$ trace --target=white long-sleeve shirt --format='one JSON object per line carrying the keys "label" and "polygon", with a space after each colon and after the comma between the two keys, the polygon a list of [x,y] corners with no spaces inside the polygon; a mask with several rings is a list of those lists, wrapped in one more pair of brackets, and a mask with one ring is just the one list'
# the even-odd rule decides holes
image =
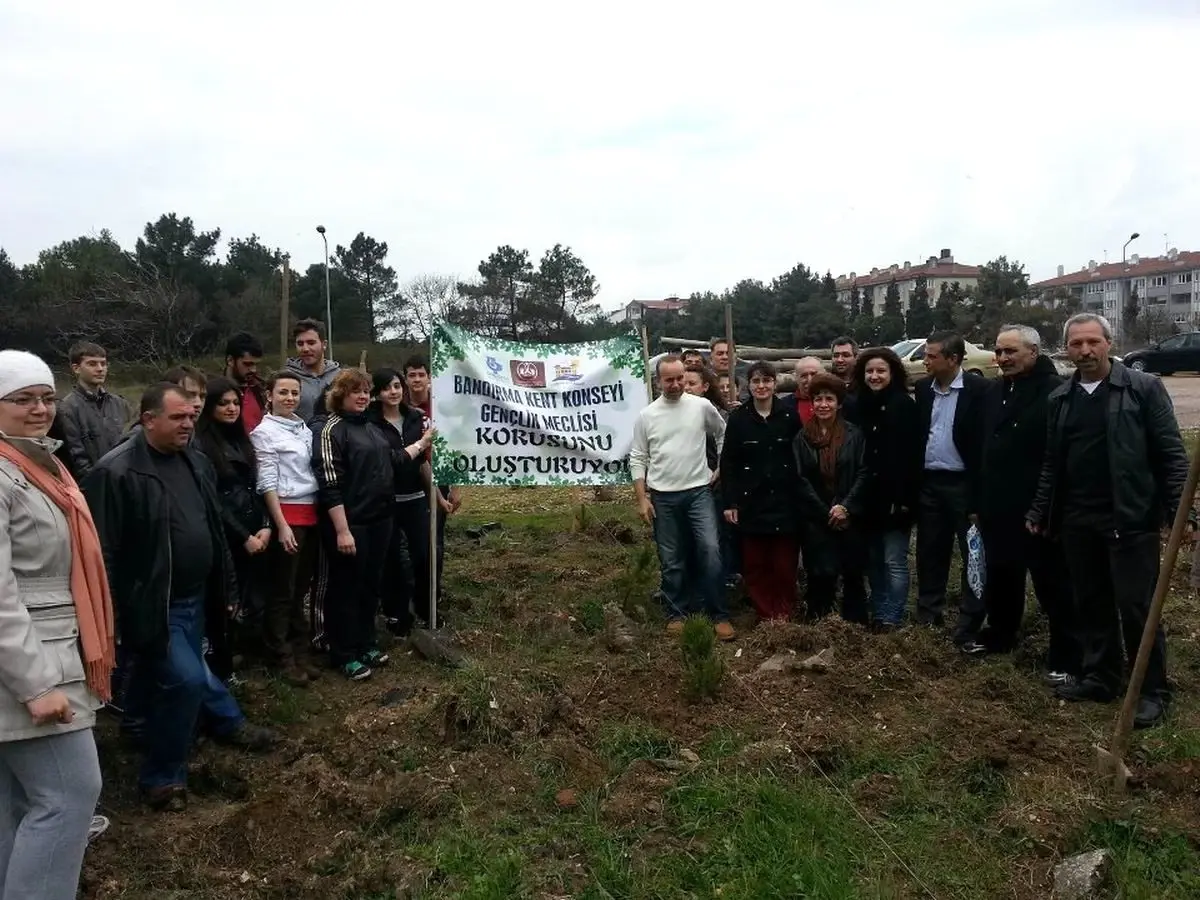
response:
{"label": "white long-sleeve shirt", "polygon": [[290,419],[268,414],[249,436],[257,456],[257,486],[259,493],[276,492],[281,503],[296,504],[315,504],[317,497],[317,481],[311,465],[313,435],[303,419]]}
{"label": "white long-sleeve shirt", "polygon": [[707,485],[712,477],[707,461],[706,439],[709,434],[714,437],[719,452],[723,444],[725,423],[717,409],[706,399],[683,393],[674,403],[661,396],[642,410],[635,424],[633,443],[630,454],[630,468],[634,481],[644,479],[648,489],[667,492],[687,490]]}

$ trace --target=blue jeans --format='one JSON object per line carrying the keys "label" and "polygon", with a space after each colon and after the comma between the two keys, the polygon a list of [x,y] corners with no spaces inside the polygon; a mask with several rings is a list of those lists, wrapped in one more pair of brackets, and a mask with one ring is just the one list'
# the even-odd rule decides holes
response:
{"label": "blue jeans", "polygon": [[899,625],[903,623],[907,607],[910,584],[908,557],[910,541],[910,528],[871,532],[868,537],[868,580],[870,587],[870,604],[874,622],[880,624]]}
{"label": "blue jeans", "polygon": [[660,564],[662,590],[668,618],[672,620],[681,619],[692,613],[704,612],[715,623],[728,621],[729,615],[725,603],[719,531],[712,494],[708,486],[674,492],[650,492],[655,515],[654,530]]}
{"label": "blue jeans", "polygon": [[143,789],[186,784],[187,765],[199,716],[203,712],[210,732],[218,736],[231,734],[242,726],[244,718],[236,701],[225,686],[209,669],[202,654],[202,640],[204,633],[204,598],[196,597],[173,601],[169,609],[169,641],[166,654],[160,658],[141,657],[136,660],[131,688],[146,714],[144,741],[145,755],[139,779]]}

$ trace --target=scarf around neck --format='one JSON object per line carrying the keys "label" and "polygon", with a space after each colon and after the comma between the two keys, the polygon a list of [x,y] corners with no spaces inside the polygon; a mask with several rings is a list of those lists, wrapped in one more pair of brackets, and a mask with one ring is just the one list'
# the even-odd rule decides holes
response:
{"label": "scarf around neck", "polygon": [[111,674],[115,664],[115,624],[111,596],[99,537],[87,503],[71,475],[56,457],[48,457],[60,474],[56,477],[5,439],[0,439],[0,456],[18,467],[28,480],[48,497],[62,512],[67,522],[71,548],[70,589],[78,620],[80,648],[89,690],[105,703],[111,700]]}
{"label": "scarf around neck", "polygon": [[822,432],[819,421],[814,417],[804,425],[804,432],[808,441],[818,452],[820,474],[827,489],[831,494],[836,493],[836,471],[837,457],[844,442],[845,432],[842,416],[839,411],[828,431]]}

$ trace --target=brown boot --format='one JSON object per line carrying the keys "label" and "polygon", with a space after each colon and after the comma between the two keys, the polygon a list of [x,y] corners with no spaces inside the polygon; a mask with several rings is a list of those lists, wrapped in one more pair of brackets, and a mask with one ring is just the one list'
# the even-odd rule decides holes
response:
{"label": "brown boot", "polygon": [[142,790],[142,801],[153,810],[163,812],[184,812],[187,808],[187,797],[186,788],[182,785],[167,785]]}
{"label": "brown boot", "polygon": [[684,626],[684,621],[677,619],[667,623],[666,630],[669,636],[678,636],[682,634]]}
{"label": "brown boot", "polygon": [[282,669],[280,673],[283,680],[292,687],[303,688],[308,687],[312,679],[305,668],[298,665],[293,662]]}
{"label": "brown boot", "polygon": [[736,637],[736,631],[730,623],[726,622],[720,622],[714,628],[717,639],[724,642],[733,641]]}

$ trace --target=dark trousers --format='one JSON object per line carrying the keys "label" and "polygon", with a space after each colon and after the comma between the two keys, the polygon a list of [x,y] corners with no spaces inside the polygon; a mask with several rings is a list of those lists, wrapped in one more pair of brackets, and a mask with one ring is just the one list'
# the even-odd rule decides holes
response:
{"label": "dark trousers", "polygon": [[863,534],[854,530],[837,532],[825,527],[811,531],[806,537],[803,547],[807,575],[806,614],[809,619],[821,618],[835,609],[838,579],[842,581],[842,598],[841,615],[845,620],[861,624],[868,624],[867,593],[865,583],[867,559]]}
{"label": "dark trousers", "polygon": [[957,538],[962,563],[960,614],[953,638],[960,643],[974,640],[983,624],[985,613],[983,602],[970,588],[966,573],[969,488],[966,473],[925,471],[918,501],[916,553],[918,584],[917,619],[920,624],[932,624],[941,621],[946,607],[946,592],[954,543]]}
{"label": "dark trousers", "polygon": [[[1005,524],[1006,534],[997,534],[998,528],[984,527],[983,535],[987,570],[984,597],[988,624],[979,639],[994,652],[1007,652],[1015,648],[1025,608],[1027,574],[1032,581],[1038,603],[1046,617],[1050,638],[1047,665],[1051,671],[1079,674],[1080,650],[1073,623],[1074,601],[1071,582],[1062,545],[1028,533],[1022,524]],[[991,554],[987,548],[1003,545],[1008,552]]]}
{"label": "dark trousers", "polygon": [[276,665],[286,666],[294,660],[296,646],[303,640],[308,629],[304,614],[304,598],[315,578],[319,536],[317,526],[293,526],[292,531],[298,547],[295,553],[288,553],[276,539],[268,551],[271,570],[271,579],[263,616],[263,642],[269,661]]}
{"label": "dark trousers", "polygon": [[428,624],[430,609],[430,562],[429,558],[430,532],[428,499],[423,498],[395,504],[392,538],[386,561],[382,602],[384,616],[397,621],[402,634],[408,634],[417,620]]}
{"label": "dark trousers", "polygon": [[740,541],[744,588],[761,620],[788,620],[794,614],[797,583],[796,575],[799,558],[799,540],[795,534],[743,534]]}
{"label": "dark trousers", "polygon": [[[1160,560],[1160,538],[1158,533],[1124,533],[1118,538],[1108,529],[1076,527],[1067,522],[1062,530],[1062,541],[1070,574],[1075,590],[1075,628],[1082,650],[1081,677],[1114,693],[1119,692],[1126,669],[1126,653],[1131,668],[1142,638],[1158,575]],[[1163,629],[1158,627],[1142,690],[1143,696],[1161,696],[1169,693],[1166,671],[1166,650]]]}
{"label": "dark trousers", "polygon": [[351,554],[339,552],[336,546],[336,537],[332,524],[325,528],[325,542],[329,563],[329,588],[324,611],[325,640],[328,644],[331,661],[337,667],[358,659],[376,647],[375,618],[379,605],[382,579],[393,530],[393,521],[390,517],[374,522],[349,526],[355,542],[355,552]]}
{"label": "dark trousers", "polygon": [[[436,552],[436,587],[438,604],[440,609],[442,595],[443,573],[445,554],[445,535],[447,515],[438,503],[437,508]],[[439,486],[437,489],[445,499],[449,499],[450,490],[449,486]]]}

